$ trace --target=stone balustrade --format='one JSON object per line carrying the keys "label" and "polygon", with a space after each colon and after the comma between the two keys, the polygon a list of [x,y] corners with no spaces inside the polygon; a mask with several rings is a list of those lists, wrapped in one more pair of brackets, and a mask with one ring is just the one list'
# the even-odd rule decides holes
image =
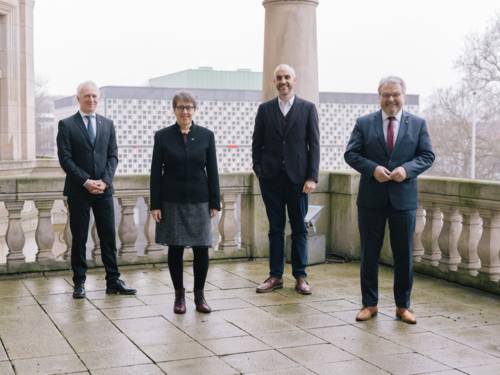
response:
{"label": "stone balustrade", "polygon": [[[414,241],[414,262],[416,271],[487,290],[500,294],[500,183],[446,178],[422,177],[420,181],[420,205],[418,209]],[[66,218],[66,210],[62,193],[63,177],[22,177],[15,179],[0,176],[0,274],[69,269],[71,234]],[[267,220],[257,181],[251,173],[221,174],[222,210],[213,221],[214,245],[210,256],[215,259],[264,257],[268,255]],[[117,176],[115,182],[117,241],[120,264],[152,264],[166,261],[165,248],[154,243],[155,224],[148,213],[149,197],[149,175]],[[310,196],[310,203],[325,206],[317,225],[318,232],[327,238],[327,252],[342,255],[350,259],[359,259],[359,242],[356,200],[359,175],[347,172],[322,173],[316,192]],[[90,267],[102,266],[97,229],[92,225],[89,233],[88,260]],[[392,257],[387,237],[381,257],[383,263],[392,264]]]}

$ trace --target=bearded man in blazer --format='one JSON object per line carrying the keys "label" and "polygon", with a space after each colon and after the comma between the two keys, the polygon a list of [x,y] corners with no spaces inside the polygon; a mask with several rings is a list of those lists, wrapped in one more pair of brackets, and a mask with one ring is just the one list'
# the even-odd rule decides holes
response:
{"label": "bearded man in blazer", "polygon": [[265,293],[283,287],[284,256],[284,230],[286,222],[285,209],[287,210],[292,232],[292,249],[291,253],[292,273],[296,280],[295,289],[299,294],[311,294],[311,286],[306,282],[307,248],[307,231],[304,219],[308,209],[308,194],[315,190],[318,181],[320,154],[318,116],[315,105],[296,96],[294,92],[296,77],[294,69],[287,64],[279,64],[274,71],[274,80],[279,96],[260,105],[256,116],[252,144],[253,169],[258,178],[269,222],[269,252],[270,272],[268,278],[255,290],[259,293]]}
{"label": "bearded man in blazer", "polygon": [[94,82],[88,81],[80,84],[77,89],[77,99],[80,107],[77,113],[59,122],[57,138],[58,156],[61,167],[66,173],[64,189],[64,194],[67,198],[70,226],[72,236],[71,259],[74,287],[73,298],[84,298],[87,265],[86,260],[86,244],[88,236],[90,215],[90,209],[92,209],[100,242],[102,258],[106,273],[106,294],[135,294],[136,290],[127,287],[121,279],[118,271],[112,182],[118,162],[118,153],[114,126],[112,120],[95,113],[99,97],[99,90]]}
{"label": "bearded man in blazer", "polygon": [[369,320],[378,313],[378,264],[380,252],[383,243],[386,222],[389,222],[390,240],[394,263],[394,297],[396,305],[396,317],[407,323],[416,324],[416,319],[413,312],[409,310],[412,285],[412,257],[416,210],[418,203],[417,177],[431,166],[435,158],[425,120],[403,110],[406,88],[405,82],[400,77],[390,76],[380,80],[378,90],[381,109],[358,119],[353,130],[344,155],[346,162],[361,174],[357,203],[358,207],[358,219],[361,242],[361,287],[363,307],[356,316],[357,321]]}

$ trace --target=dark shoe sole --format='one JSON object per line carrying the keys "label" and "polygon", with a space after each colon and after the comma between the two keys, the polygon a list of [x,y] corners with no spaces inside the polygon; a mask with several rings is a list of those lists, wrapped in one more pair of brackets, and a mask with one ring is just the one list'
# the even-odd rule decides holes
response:
{"label": "dark shoe sole", "polygon": [[85,294],[83,295],[77,295],[73,294],[73,299],[81,299],[85,298]]}
{"label": "dark shoe sole", "polygon": [[311,295],[312,293],[312,291],[303,291],[296,289],[295,290],[296,292],[303,295]]}
{"label": "dark shoe sole", "polygon": [[269,293],[273,291],[278,289],[282,289],[283,288],[283,284],[278,284],[280,285],[275,285],[274,287],[267,289],[256,289],[256,293]]}
{"label": "dark shoe sole", "polygon": [[360,319],[357,317],[356,316],[356,321],[361,322],[370,320],[375,317],[376,317],[378,313],[376,312],[374,313],[372,313],[371,316],[365,319]]}
{"label": "dark shoe sole", "polygon": [[196,308],[196,311],[200,313],[208,314],[212,312],[211,308],[210,310],[200,309]]}
{"label": "dark shoe sole", "polygon": [[416,320],[414,321],[403,320],[401,317],[401,315],[397,314],[396,313],[396,318],[401,321],[407,324],[413,324],[413,325],[417,324],[417,321]]}
{"label": "dark shoe sole", "polygon": [[128,292],[122,291],[111,289],[106,289],[106,294],[112,294],[129,295],[134,295],[138,292],[134,291],[126,291]]}

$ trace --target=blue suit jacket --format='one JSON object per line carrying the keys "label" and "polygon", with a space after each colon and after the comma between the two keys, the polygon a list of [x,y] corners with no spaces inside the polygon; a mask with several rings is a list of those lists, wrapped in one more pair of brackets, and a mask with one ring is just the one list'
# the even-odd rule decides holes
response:
{"label": "blue suit jacket", "polygon": [[[389,202],[395,209],[402,210],[416,209],[418,205],[418,195],[417,176],[429,168],[433,163],[435,156],[433,152],[427,126],[425,120],[409,113],[403,111],[397,138],[392,154],[388,153],[384,136],[382,115],[381,110],[359,118],[356,123],[352,133],[344,155],[346,162],[361,174],[357,203],[359,207],[374,208],[388,207]],[[382,165],[391,171],[400,165],[406,170],[407,179],[400,183],[391,181],[383,183],[378,182],[373,175],[375,169],[378,165]]]}

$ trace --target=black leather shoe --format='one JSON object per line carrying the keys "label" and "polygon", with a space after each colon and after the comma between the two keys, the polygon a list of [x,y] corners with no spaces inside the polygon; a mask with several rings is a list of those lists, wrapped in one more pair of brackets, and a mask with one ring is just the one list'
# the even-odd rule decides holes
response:
{"label": "black leather shoe", "polygon": [[81,299],[85,298],[85,293],[86,295],[84,284],[82,283],[78,284],[77,284],[74,286],[73,295],[72,295],[74,299]]}
{"label": "black leather shoe", "polygon": [[115,294],[130,295],[134,295],[138,292],[137,291],[136,289],[128,288],[124,282],[123,280],[117,279],[117,280],[107,286],[106,290],[106,294]]}

